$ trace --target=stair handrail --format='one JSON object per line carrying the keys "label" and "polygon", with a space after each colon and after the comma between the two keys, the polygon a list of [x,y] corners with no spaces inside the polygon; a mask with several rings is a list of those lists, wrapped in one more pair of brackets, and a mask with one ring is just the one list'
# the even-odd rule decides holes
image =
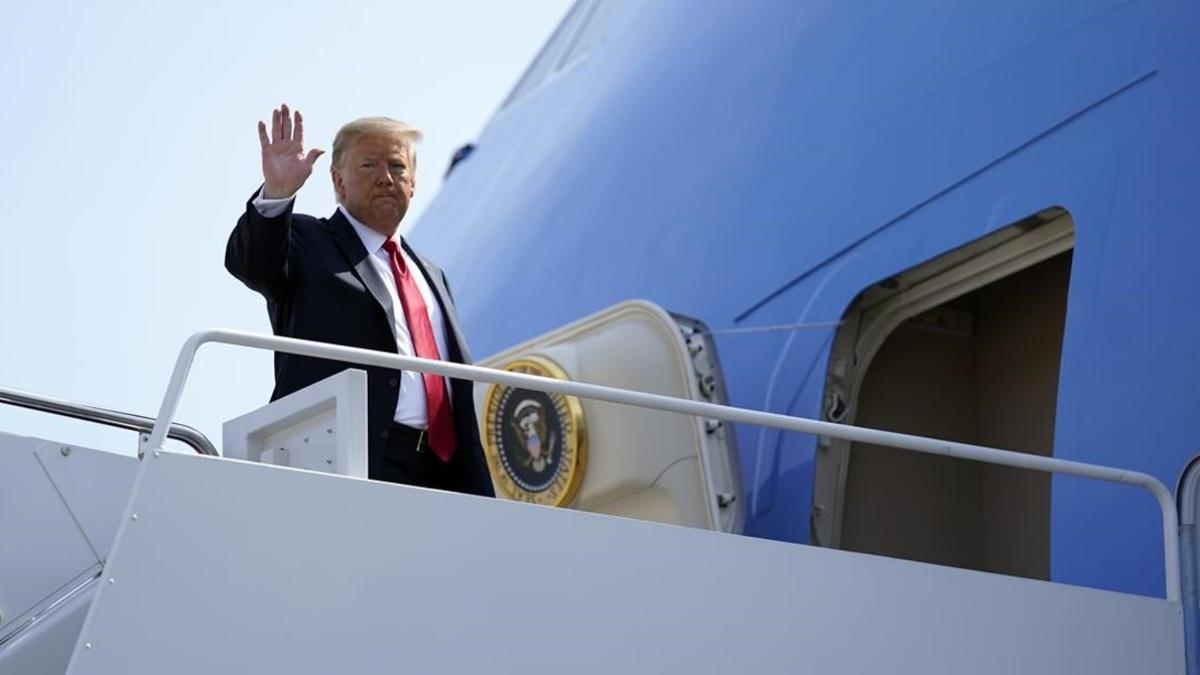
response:
{"label": "stair handrail", "polygon": [[830,422],[585,383],[557,379],[326,343],[226,329],[208,329],[193,334],[182,346],[147,447],[149,451],[159,451],[177,409],[195,354],[205,343],[219,343],[399,370],[410,370],[461,379],[584,398],[793,431],[1049,473],[1058,473],[1142,487],[1153,494],[1162,513],[1166,600],[1180,604],[1181,596],[1178,513],[1171,492],[1157,477],[1141,472],[951,441]]}
{"label": "stair handrail", "polygon": [[[0,403],[51,414],[68,417],[98,424],[145,433],[151,433],[157,419],[144,416],[84,404],[8,387],[0,387]],[[179,423],[171,423],[165,436],[185,443],[199,454],[216,456],[219,452],[203,433],[193,427]]]}

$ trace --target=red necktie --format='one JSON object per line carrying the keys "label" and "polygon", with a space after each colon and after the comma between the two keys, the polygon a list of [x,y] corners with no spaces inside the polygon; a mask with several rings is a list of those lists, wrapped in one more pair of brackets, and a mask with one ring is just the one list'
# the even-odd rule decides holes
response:
{"label": "red necktie", "polygon": [[[388,238],[384,244],[384,249],[389,253],[392,271],[409,329],[416,356],[436,360],[441,359],[423,297],[400,252],[396,242]],[[448,462],[455,451],[456,441],[451,408],[446,389],[445,380],[442,376],[430,373],[422,373],[426,397],[429,442],[434,453],[444,462]]]}

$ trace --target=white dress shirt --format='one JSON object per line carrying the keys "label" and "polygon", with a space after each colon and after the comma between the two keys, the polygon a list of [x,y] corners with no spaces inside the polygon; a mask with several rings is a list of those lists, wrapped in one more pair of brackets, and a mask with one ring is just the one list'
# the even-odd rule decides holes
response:
{"label": "white dress shirt", "polygon": [[[405,356],[416,356],[406,317],[391,268],[390,256],[383,246],[387,238],[382,234],[366,226],[353,217],[345,207],[339,204],[338,208],[351,225],[363,244],[372,267],[386,288],[392,303],[395,320],[392,326],[398,353]],[[426,397],[422,374],[411,370],[403,370],[400,379],[400,389],[394,420],[399,423],[417,428],[428,428]],[[442,311],[437,298],[421,270],[401,246],[399,251],[423,298],[440,357],[444,358],[448,352]],[[265,217],[273,217],[283,213],[294,198],[274,199],[263,198],[261,188],[253,201],[256,210]],[[401,239],[398,233],[392,237],[399,246]],[[451,389],[448,379],[445,383],[447,397]]]}

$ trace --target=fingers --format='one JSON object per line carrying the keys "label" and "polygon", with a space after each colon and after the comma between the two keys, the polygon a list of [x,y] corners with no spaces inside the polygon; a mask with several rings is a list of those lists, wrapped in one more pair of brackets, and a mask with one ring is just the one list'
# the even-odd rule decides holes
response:
{"label": "fingers", "polygon": [[318,149],[311,149],[306,156],[306,160],[310,167],[314,165],[316,161],[325,151]]}
{"label": "fingers", "polygon": [[285,102],[280,108],[273,110],[270,137],[266,133],[266,127],[263,122],[259,121],[259,130],[260,142],[264,149],[270,144],[281,141],[289,141],[293,139],[302,144],[303,140],[303,119],[299,111],[294,111],[294,127],[293,125],[292,112]]}
{"label": "fingers", "polygon": [[281,107],[282,124],[281,128],[282,140],[291,140],[293,125],[290,110],[285,102]]}

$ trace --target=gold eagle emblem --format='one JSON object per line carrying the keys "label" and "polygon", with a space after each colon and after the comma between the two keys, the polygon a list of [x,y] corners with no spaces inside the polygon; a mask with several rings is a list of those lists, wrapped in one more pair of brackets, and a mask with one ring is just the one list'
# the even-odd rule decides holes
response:
{"label": "gold eagle emblem", "polygon": [[[582,406],[577,397],[546,393],[492,384],[484,400],[482,439],[489,468],[498,494],[509,499],[554,506],[565,506],[573,502],[581,485],[586,465],[586,430]],[[561,367],[544,357],[528,356],[509,362],[504,370],[565,380],[569,379]]]}

